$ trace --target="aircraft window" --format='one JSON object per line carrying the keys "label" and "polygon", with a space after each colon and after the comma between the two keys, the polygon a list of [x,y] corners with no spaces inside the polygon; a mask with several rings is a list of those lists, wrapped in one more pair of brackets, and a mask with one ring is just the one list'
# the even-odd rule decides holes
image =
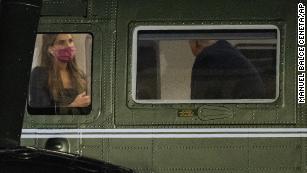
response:
{"label": "aircraft window", "polygon": [[29,85],[28,108],[29,113],[34,114],[88,114],[91,109],[91,71],[92,37],[90,34],[53,33],[52,33],[46,33],[37,35],[30,79]]}
{"label": "aircraft window", "polygon": [[277,27],[272,25],[224,25],[222,26],[186,26],[182,27],[174,26],[140,26],[135,28],[133,34],[132,63],[132,96],[134,100],[139,103],[257,103],[272,102],[276,100],[278,96],[279,50],[279,31]]}

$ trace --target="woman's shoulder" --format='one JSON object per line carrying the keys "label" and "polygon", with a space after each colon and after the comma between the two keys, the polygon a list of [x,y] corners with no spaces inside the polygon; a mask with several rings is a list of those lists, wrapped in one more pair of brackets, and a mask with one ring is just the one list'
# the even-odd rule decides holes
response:
{"label": "woman's shoulder", "polygon": [[38,66],[34,68],[33,69],[31,73],[31,78],[46,78],[48,75],[48,69],[45,67]]}
{"label": "woman's shoulder", "polygon": [[37,67],[34,67],[31,73],[34,74],[43,74],[48,72],[48,71],[46,67],[39,66],[35,66]]}

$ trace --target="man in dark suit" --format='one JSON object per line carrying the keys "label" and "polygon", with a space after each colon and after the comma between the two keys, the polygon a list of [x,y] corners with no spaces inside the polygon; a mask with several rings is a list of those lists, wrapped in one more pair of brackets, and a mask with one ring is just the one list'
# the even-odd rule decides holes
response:
{"label": "man in dark suit", "polygon": [[196,57],[192,70],[191,89],[191,99],[263,99],[265,91],[263,82],[257,70],[251,63],[239,50],[235,48],[228,42],[224,40],[191,40],[190,44],[192,52]]}

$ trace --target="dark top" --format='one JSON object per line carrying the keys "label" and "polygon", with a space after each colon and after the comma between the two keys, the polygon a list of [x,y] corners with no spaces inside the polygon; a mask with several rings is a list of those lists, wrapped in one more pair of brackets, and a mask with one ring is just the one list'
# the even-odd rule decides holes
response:
{"label": "dark top", "polygon": [[225,40],[219,40],[214,44],[208,47],[203,49],[201,53],[197,56],[192,69],[191,90],[191,99],[259,99],[263,98],[264,92],[264,85],[262,80],[260,76],[255,67],[251,64],[249,60],[241,54],[239,50],[236,49]]}
{"label": "dark top", "polygon": [[36,67],[32,70],[31,74],[30,83],[30,96],[29,100],[30,106],[36,108],[57,107],[61,107],[68,105],[73,102],[76,97],[78,94],[77,90],[73,88],[65,89],[61,92],[63,92],[63,97],[57,100],[61,100],[57,102],[56,102],[49,91],[48,84],[48,71],[46,68],[42,67]]}

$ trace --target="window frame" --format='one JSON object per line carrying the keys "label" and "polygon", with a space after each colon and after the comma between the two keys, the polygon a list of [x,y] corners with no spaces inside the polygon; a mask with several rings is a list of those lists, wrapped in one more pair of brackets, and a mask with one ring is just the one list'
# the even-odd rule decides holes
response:
{"label": "window frame", "polygon": [[[90,60],[86,60],[91,64],[85,66],[89,66],[91,68],[83,72],[86,74],[86,71],[88,71],[91,73],[87,75],[90,76],[90,80],[88,86],[89,86],[88,90],[90,91],[91,100],[91,104],[89,106],[85,107],[88,111],[85,113],[77,114],[73,113],[67,115],[88,115],[91,113],[92,109],[93,95],[92,91],[93,87],[93,81],[92,83],[93,73],[92,75],[93,69],[93,65],[92,67],[94,51],[93,50],[94,38],[94,34],[91,32],[65,32],[62,31],[58,32],[40,32],[36,33],[36,39],[38,35],[49,34],[69,34],[76,35],[80,34],[88,35],[91,37],[91,41]],[[30,93],[28,93],[27,98],[27,103],[26,108],[27,106],[27,112],[32,115],[57,115],[61,116],[62,115],[66,115],[65,112],[67,112],[69,108],[72,112],[76,112],[77,107],[60,106],[58,107],[32,107],[28,101],[32,98],[30,98]],[[58,114],[54,113],[54,109],[60,109],[60,110],[56,110],[61,113]],[[29,91],[30,89],[30,83],[29,85]],[[37,39],[34,43],[36,44]],[[33,65],[33,64],[34,60],[32,63],[32,67]],[[64,114],[62,112],[61,110],[63,110]],[[32,71],[34,68],[32,68],[31,73]]]}
{"label": "window frame", "polygon": [[[132,100],[136,103],[143,104],[177,104],[188,103],[186,104],[197,103],[199,104],[204,103],[272,103],[276,101],[279,97],[279,93],[280,65],[280,32],[279,28],[275,25],[264,24],[262,25],[143,25],[137,26],[133,29],[132,36],[132,53],[131,58],[132,56],[131,71],[131,96]],[[167,100],[145,99],[136,99],[136,93],[137,71],[137,54],[138,36],[138,32],[141,31],[151,30],[154,31],[160,30],[164,31],[171,30],[176,30],[180,31],[181,30],[185,31],[198,30],[267,30],[276,30],[277,37],[276,40],[277,41],[276,46],[276,79],[275,98],[269,99],[203,99],[199,100],[197,99],[191,100],[193,99],[187,100]]]}
{"label": "window frame", "polygon": [[103,65],[101,57],[104,57],[105,50],[99,48],[104,42],[106,35],[102,33],[103,29],[100,24],[93,24],[85,23],[81,21],[77,21],[73,23],[61,20],[52,20],[42,19],[41,23],[39,26],[37,33],[70,33],[75,34],[80,33],[84,33],[92,35],[92,45],[91,68],[91,110],[86,114],[31,114],[27,109],[27,103],[25,109],[26,109],[24,117],[23,128],[40,128],[42,127],[55,128],[67,126],[71,127],[76,126],[86,126],[91,123],[95,126],[99,124],[95,124],[96,120],[106,115],[105,111],[106,107],[105,104],[106,100],[111,98],[105,98],[99,97],[103,93],[102,87],[106,87],[103,89],[107,89],[110,87],[109,85],[101,86],[101,76],[106,75],[106,71],[102,69]]}

